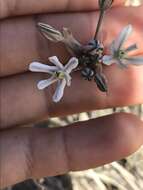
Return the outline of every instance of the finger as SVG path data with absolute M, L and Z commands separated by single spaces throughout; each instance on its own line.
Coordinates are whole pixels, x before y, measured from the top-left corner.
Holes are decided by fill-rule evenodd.
M 143 71 L 143 67 L 130 67 L 127 69 L 122 70 L 115 66 L 110 67 L 105 69 L 105 74 L 108 80 L 108 93 L 103 93 L 98 90 L 94 81 L 92 82 L 88 82 L 81 78 L 81 74 L 77 73 L 73 75 L 72 83 L 71 87 L 66 87 L 63 99 L 58 103 L 52 103 L 52 97 L 56 89 L 56 84 L 52 85 L 46 89 L 42 91 L 37 89 L 37 84 L 39 80 L 48 78 L 49 76 L 45 75 L 41 75 L 36 73 L 27 73 L 7 78 L 0 79 L 0 99 L 1 101 L 0 128 L 11 127 L 17 125 L 25 124 L 37 121 L 42 120 L 49 117 L 62 116 L 87 111 L 98 109 L 102 109 L 111 107 L 131 105 L 138 104 L 143 102 L 143 79 L 142 75 Z
M 85 122 L 77 123 L 65 128 L 51 129 L 29 129 L 31 128 L 16 129 L 0 132 L 0 159 L 1 163 L 0 172 L 0 189 L 14 184 L 29 178 L 40 178 L 46 176 L 53 176 L 65 173 L 69 171 L 85 170 L 86 169 L 96 167 L 123 158 L 136 151 L 143 143 L 143 123 L 135 116 L 128 114 L 122 114 L 120 113 Z
M 0 16 L 1 20 L 3 18 L 15 16 L 20 15 L 38 14 L 42 13 L 59 12 L 81 11 L 89 11 L 98 9 L 98 0 L 87 0 L 89 1 L 83 0 L 57 0 L 59 1 L 53 0 L 48 1 L 46 0 L 42 0 L 38 1 L 32 0 L 22 0 L 18 1 L 14 0 L 0 0 Z M 124 5 L 125 0 L 115 0 L 113 4 L 115 6 L 120 5 Z
M 36 22 L 44 22 L 49 24 L 57 28 L 61 29 L 63 26 L 68 27 L 72 30 L 75 37 L 84 44 L 93 38 L 95 32 L 98 16 L 98 12 L 95 13 L 63 14 L 39 16 L 35 17 L 17 18 L 1 21 L 0 26 L 0 76 L 4 76 L 22 72 L 27 71 L 29 64 L 33 61 L 41 61 L 45 63 L 47 62 L 49 56 L 57 55 L 64 63 L 69 56 L 69 55 L 65 49 L 61 44 L 57 44 L 51 43 L 42 36 L 39 32 L 36 27 Z M 128 42 L 129 44 L 137 42 L 139 49 L 136 53 L 139 54 L 143 53 L 143 37 L 142 33 L 143 29 L 143 21 L 142 16 L 143 6 L 137 8 L 116 8 L 109 11 L 105 18 L 103 29 L 107 34 L 107 38 L 105 42 L 106 47 L 113 40 L 122 29 L 125 25 L 132 24 L 134 28 L 134 32 L 131 36 Z

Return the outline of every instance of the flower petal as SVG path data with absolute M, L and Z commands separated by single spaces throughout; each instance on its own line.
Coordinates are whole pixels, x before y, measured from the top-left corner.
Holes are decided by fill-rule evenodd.
M 53 101 L 55 102 L 59 102 L 63 96 L 65 87 L 66 85 L 66 81 L 64 78 L 62 81 L 58 81 L 58 84 L 54 95 L 53 96 Z
M 124 58 L 123 60 L 118 59 L 116 64 L 122 69 L 128 68 L 127 67 L 127 65 Z
M 115 46 L 115 40 L 111 43 L 110 48 L 111 54 L 114 55 L 115 51 L 116 53 Z
M 67 73 L 65 73 L 65 79 L 68 87 L 69 86 L 71 85 L 71 79 L 72 79 L 70 75 Z
M 102 62 L 106 65 L 110 65 L 114 63 L 116 63 L 116 61 L 113 57 L 112 55 L 104 55 L 102 59 Z
M 138 66 L 143 65 L 143 56 L 136 56 L 132 57 L 129 57 L 124 60 L 126 60 L 126 64 L 130 65 L 134 65 Z
M 125 50 L 126 54 L 127 53 L 131 51 L 136 50 L 138 49 L 137 44 L 133 44 L 131 45 L 127 48 Z
M 129 26 L 124 27 L 122 31 L 120 33 L 117 38 L 114 42 L 114 47 L 116 51 L 122 48 L 122 47 L 124 43 L 127 39 L 131 33 L 133 29 L 132 30 L 132 25 L 127 25 Z
M 60 70 L 63 70 L 64 67 L 61 63 L 57 57 L 58 56 L 53 56 L 48 58 L 50 62 L 57 66 Z
M 37 86 L 39 90 L 43 90 L 45 88 L 49 86 L 58 80 L 57 78 L 56 80 L 56 78 L 52 76 L 52 77 L 46 80 L 42 80 L 38 82 Z
M 65 65 L 64 69 L 67 73 L 71 73 L 71 71 L 77 67 L 79 63 L 78 59 L 76 57 L 72 57 L 66 65 Z
M 57 69 L 57 67 L 53 66 L 46 65 L 39 62 L 32 62 L 29 66 L 29 70 L 35 72 L 42 72 L 52 74 L 52 72 L 56 71 Z

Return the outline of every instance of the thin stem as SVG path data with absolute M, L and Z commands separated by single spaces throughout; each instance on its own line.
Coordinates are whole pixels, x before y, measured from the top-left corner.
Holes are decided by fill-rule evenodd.
M 102 24 L 102 21 L 105 13 L 107 9 L 109 9 L 114 1 L 115 0 L 97 0 L 99 1 L 100 13 L 99 20 L 98 21 L 97 28 L 95 33 L 94 40 L 96 40 L 98 36 L 99 31 Z
M 101 10 L 98 22 L 97 27 L 94 38 L 96 40 L 97 39 L 98 35 L 102 22 L 104 16 L 105 10 Z

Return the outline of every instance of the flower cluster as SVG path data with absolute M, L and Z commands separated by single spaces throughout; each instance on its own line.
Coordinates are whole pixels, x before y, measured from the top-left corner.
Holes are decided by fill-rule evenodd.
M 70 53 L 72 57 L 66 65 L 64 66 L 59 60 L 56 56 L 50 57 L 49 61 L 55 65 L 52 66 L 36 62 L 31 63 L 29 67 L 30 71 L 37 72 L 42 72 L 50 74 L 51 76 L 49 79 L 40 81 L 37 86 L 40 90 L 44 89 L 57 81 L 57 87 L 53 96 L 53 102 L 59 102 L 63 96 L 66 85 L 70 87 L 71 81 L 71 73 L 80 70 L 81 72 L 81 76 L 85 79 L 89 81 L 94 80 L 99 90 L 103 92 L 107 92 L 108 90 L 107 79 L 103 72 L 102 66 L 103 64 L 109 66 L 112 64 L 117 64 L 121 68 L 127 68 L 128 65 L 137 65 L 135 66 L 143 65 L 143 56 L 130 56 L 129 53 L 137 49 L 137 45 L 133 44 L 128 47 L 123 46 L 131 34 L 133 29 L 131 25 L 124 27 L 115 40 L 114 39 L 109 48 L 109 55 L 104 54 L 104 47 L 102 43 L 97 38 L 101 22 L 105 11 L 111 7 L 113 0 L 99 0 L 100 14 L 99 20 L 95 34 L 95 37 L 86 45 L 81 44 L 72 34 L 72 32 L 67 28 L 63 28 L 62 32 L 59 31 L 47 24 L 42 23 L 38 23 L 38 26 L 42 34 L 49 40 L 53 42 L 62 42 Z

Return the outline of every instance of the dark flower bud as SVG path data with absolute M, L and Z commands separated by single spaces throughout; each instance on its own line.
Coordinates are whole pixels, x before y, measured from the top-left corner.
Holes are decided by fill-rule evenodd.
M 104 75 L 105 74 L 100 73 L 96 73 L 94 77 L 94 79 L 96 83 L 98 88 L 103 92 L 107 92 L 108 90 L 107 84 L 107 80 Z
M 83 69 L 82 69 L 81 73 L 84 78 L 89 81 L 91 81 L 94 75 L 94 70 L 92 68 L 86 67 Z

